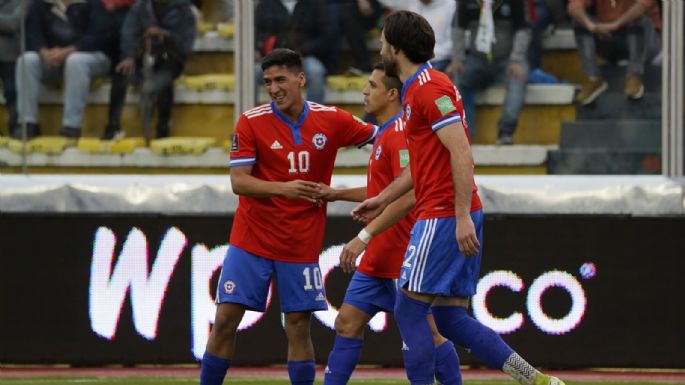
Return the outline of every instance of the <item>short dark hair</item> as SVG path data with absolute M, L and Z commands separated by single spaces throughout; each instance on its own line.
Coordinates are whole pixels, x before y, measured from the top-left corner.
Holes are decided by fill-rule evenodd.
M 373 67 L 374 70 L 379 70 L 384 71 L 384 75 L 382 81 L 385 86 L 387 90 L 396 89 L 401 93 L 403 85 L 402 81 L 396 76 L 392 76 L 385 72 L 385 67 L 383 62 L 377 62 Z
M 435 35 L 433 29 L 425 18 L 414 12 L 403 10 L 392 13 L 386 17 L 384 25 L 383 32 L 386 41 L 395 48 L 403 51 L 409 60 L 414 63 L 423 63 L 428 61 L 434 57 Z
M 261 66 L 263 71 L 272 66 L 283 66 L 292 71 L 297 73 L 302 72 L 302 59 L 299 53 L 287 48 L 278 48 L 273 50 L 262 59 Z

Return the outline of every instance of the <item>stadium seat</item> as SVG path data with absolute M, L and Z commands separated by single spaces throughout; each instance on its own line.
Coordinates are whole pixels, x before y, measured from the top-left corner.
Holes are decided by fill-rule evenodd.
M 76 145 L 76 140 L 58 136 L 44 136 L 28 140 L 26 143 L 26 151 L 32 153 L 58 154 L 63 152 L 65 148 Z M 10 139 L 8 145 L 9 149 L 14 152 L 21 153 L 23 146 L 22 141 L 18 140 Z
M 120 140 L 112 141 L 114 140 L 102 140 L 95 138 L 80 138 L 77 144 L 77 147 L 80 151 L 90 153 L 104 153 L 127 154 L 132 153 L 136 148 L 145 147 L 145 139 L 141 137 L 132 137 L 130 138 L 124 138 Z
M 186 76 L 182 76 L 177 80 L 177 84 L 185 85 L 188 89 L 197 91 L 205 89 L 215 89 L 230 90 L 235 88 L 235 74 L 204 74 L 206 75 Z
M 220 37 L 227 38 L 231 38 L 234 36 L 235 30 L 235 24 L 232 22 L 225 22 L 223 23 L 218 23 L 217 26 L 217 31 Z
M 327 85 L 332 89 L 338 91 L 357 91 L 361 92 L 367 84 L 368 80 L 368 76 L 357 76 L 339 75 L 327 77 Z
M 211 146 L 215 145 L 215 139 L 206 137 L 175 137 L 173 138 L 166 138 L 153 140 L 150 145 L 151 150 L 155 153 L 168 155 L 173 154 L 193 154 L 198 155 L 203 153 Z

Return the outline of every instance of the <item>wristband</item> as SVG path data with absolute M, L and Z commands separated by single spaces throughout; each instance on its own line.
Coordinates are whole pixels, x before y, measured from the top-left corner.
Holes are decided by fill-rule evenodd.
M 357 237 L 365 244 L 369 244 L 368 243 L 373 237 L 372 235 L 368 233 L 365 229 L 363 229 L 358 233 Z

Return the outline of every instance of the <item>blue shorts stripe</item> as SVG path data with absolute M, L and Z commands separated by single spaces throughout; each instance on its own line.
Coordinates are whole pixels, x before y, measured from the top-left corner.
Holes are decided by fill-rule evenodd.
M 429 234 L 428 243 L 424 250 L 424 254 L 421 265 L 420 270 L 419 280 L 417 284 L 417 291 L 420 291 L 424 276 L 427 260 L 428 262 L 428 257 L 435 234 L 435 230 L 437 223 L 437 219 L 431 219 L 428 223 L 428 230 Z
M 409 281 L 409 291 L 416 291 L 416 282 L 418 279 L 418 275 L 420 271 L 419 265 L 420 266 L 422 259 L 424 255 L 423 250 L 424 252 L 426 242 L 426 238 L 428 235 L 428 227 L 426 226 L 423 230 L 419 243 L 414 250 L 415 258 L 414 256 L 414 261 L 411 261 L 412 265 L 412 268 Z

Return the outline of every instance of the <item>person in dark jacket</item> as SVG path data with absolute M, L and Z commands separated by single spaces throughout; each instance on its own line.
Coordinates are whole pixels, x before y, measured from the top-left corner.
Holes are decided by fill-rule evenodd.
M 303 58 L 303 69 L 307 79 L 307 99 L 314 102 L 322 103 L 325 95 L 325 86 L 326 68 L 324 64 L 335 45 L 335 26 L 330 21 L 325 0 L 261 0 L 256 7 L 255 12 L 256 36 L 256 56 L 258 60 L 275 48 L 288 48 L 300 53 Z M 261 73 L 258 67 L 257 76 L 261 80 Z
M 475 132 L 475 93 L 498 81 L 505 83 L 506 91 L 502 112 L 498 124 L 499 131 L 497 145 L 513 145 L 513 135 L 518 123 L 519 116 L 524 103 L 529 69 L 527 54 L 531 36 L 531 29 L 526 16 L 527 12 L 524 0 L 481 1 L 471 0 L 458 0 L 457 21 L 454 32 L 454 54 L 452 62 L 446 71 L 456 76 L 456 83 L 462 96 L 470 133 L 473 139 Z M 470 30 L 470 42 L 465 41 L 465 30 Z M 489 17 L 481 18 L 481 12 Z
M 15 127 L 17 122 L 16 101 L 15 68 L 17 56 L 19 55 L 19 37 L 20 25 L 22 18 L 22 0 L 0 0 L 0 78 L 3 84 L 3 93 L 8 114 L 8 133 Z
M 196 30 L 196 21 L 191 9 L 191 2 L 187 0 L 136 0 L 127 15 L 121 32 L 121 59 L 114 70 L 127 78 L 125 82 L 114 82 L 112 87 L 119 87 L 112 92 L 112 100 L 110 104 L 110 119 L 104 137 L 108 139 L 117 135 L 120 129 L 119 120 L 126 93 L 127 83 L 140 81 L 143 56 L 146 49 L 146 42 L 150 42 L 150 54 L 154 60 L 151 77 L 145 84 L 151 85 L 149 89 L 142 89 L 143 94 L 153 96 L 156 100 L 158 116 L 157 125 L 157 137 L 167 137 L 170 132 L 170 120 L 173 101 L 173 81 L 181 75 L 187 57 L 192 51 Z
M 104 10 L 99 0 L 33 0 L 26 21 L 26 35 L 27 51 L 19 59 L 17 63 L 16 82 L 19 90 L 18 107 L 19 121 L 27 124 L 27 137 L 38 135 L 38 99 L 42 82 L 64 80 L 64 111 L 60 135 L 72 138 L 80 138 L 82 121 L 89 91 L 90 81 L 95 77 L 108 74 L 111 63 L 107 54 L 111 49 L 107 43 L 107 33 L 102 22 Z M 21 137 L 21 131 L 17 126 L 12 134 L 16 137 Z

